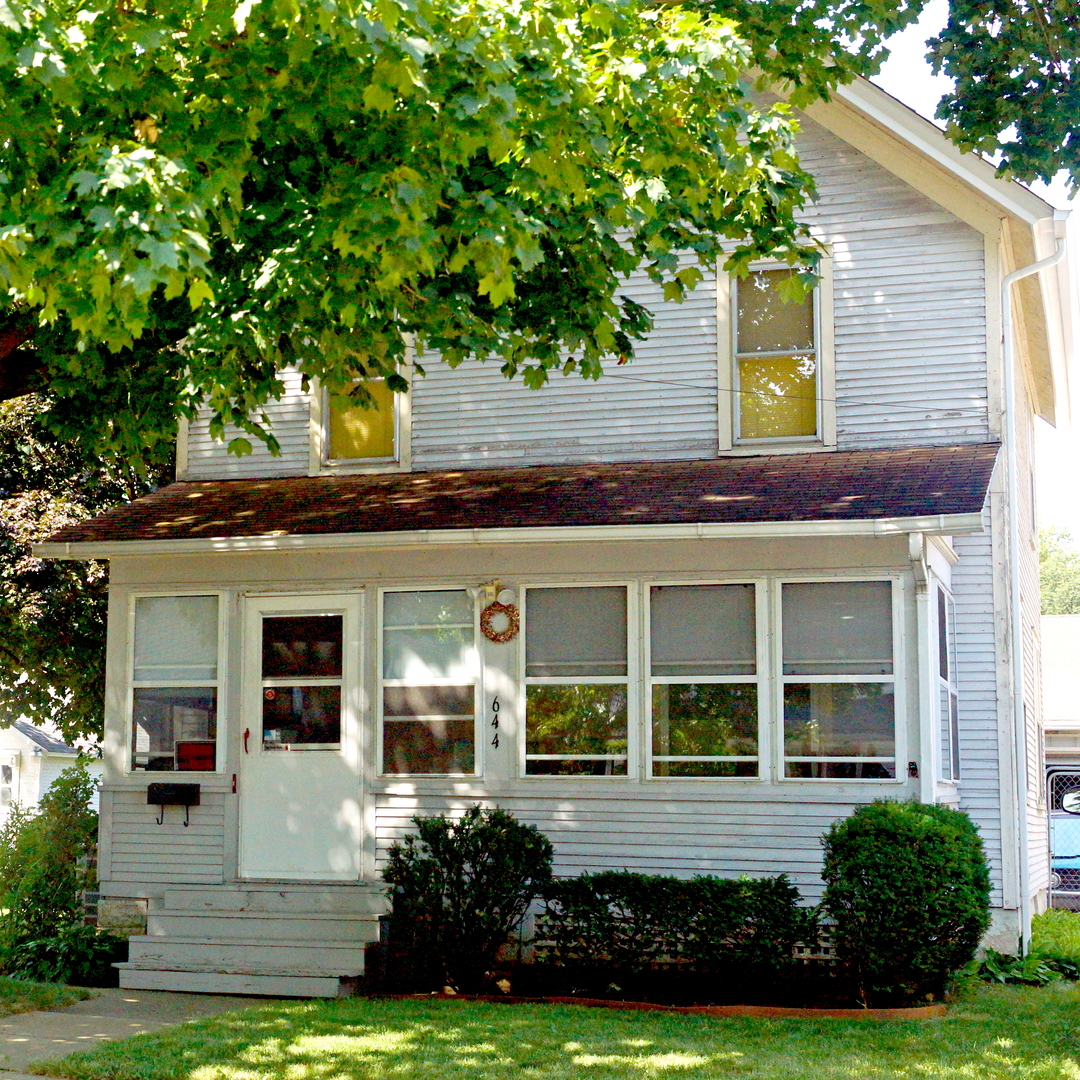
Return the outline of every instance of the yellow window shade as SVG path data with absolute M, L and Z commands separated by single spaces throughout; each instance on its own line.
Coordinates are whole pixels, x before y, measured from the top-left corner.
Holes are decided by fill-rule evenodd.
M 741 439 L 762 439 L 813 436 L 817 434 L 817 364 L 812 356 L 797 355 L 762 358 L 744 357 L 739 359 L 739 435 Z
M 373 407 L 365 408 L 351 404 L 346 400 L 329 398 L 329 459 L 334 460 L 394 458 L 395 454 L 395 394 L 387 386 L 385 380 L 371 380 L 365 384 L 373 400 Z

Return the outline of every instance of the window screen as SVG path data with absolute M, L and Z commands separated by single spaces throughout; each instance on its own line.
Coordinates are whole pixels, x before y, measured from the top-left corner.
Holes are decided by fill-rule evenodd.
M 526 689 L 526 773 L 533 775 L 628 775 L 628 694 L 627 593 L 625 587 L 535 588 L 527 590 L 525 625 Z
M 782 650 L 785 776 L 822 779 L 881 779 L 895 776 L 895 709 L 892 616 L 892 583 L 879 581 L 839 581 L 816 583 L 785 583 L 782 587 Z
M 735 376 L 737 431 L 739 440 L 785 439 L 814 437 L 818 431 L 818 363 L 815 345 L 813 294 L 800 301 L 785 300 L 780 286 L 793 272 L 786 269 L 757 270 L 735 283 Z
M 371 407 L 366 407 L 336 395 L 328 395 L 328 456 L 330 460 L 391 459 L 395 458 L 396 412 L 396 396 L 383 379 L 372 379 L 364 384 L 371 398 Z
M 165 771 L 192 769 L 211 772 L 216 766 L 218 679 L 218 596 L 191 596 L 139 597 L 135 599 L 131 736 L 130 749 L 132 770 Z
M 654 586 L 650 589 L 651 719 L 651 775 L 658 777 L 749 777 L 758 775 L 758 703 L 755 587 L 751 584 Z
M 394 775 L 428 775 L 467 774 L 476 773 L 476 721 L 479 666 L 475 643 L 474 602 L 464 589 L 384 593 L 383 599 L 381 712 L 382 716 L 382 773 Z

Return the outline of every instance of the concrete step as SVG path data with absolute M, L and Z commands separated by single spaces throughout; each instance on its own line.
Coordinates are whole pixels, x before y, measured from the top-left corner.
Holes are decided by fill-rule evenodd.
M 142 970 L 215 971 L 243 974 L 283 974 L 309 976 L 357 977 L 364 971 L 364 947 L 362 943 L 331 945 L 287 941 L 280 942 L 219 942 L 198 938 L 151 936 L 137 936 L 129 939 L 129 964 Z
M 189 911 L 168 909 L 149 912 L 146 933 L 147 937 L 172 937 L 215 941 L 265 943 L 304 943 L 357 945 L 379 940 L 379 924 L 377 915 L 308 914 L 301 917 L 295 914 L 282 912 L 218 911 Z
M 259 995 L 275 997 L 332 998 L 339 996 L 341 989 L 341 979 L 335 976 L 306 976 L 156 969 L 143 969 L 127 964 L 119 964 L 119 984 L 122 989 L 137 990 L 157 990 L 200 993 Z
M 371 885 L 328 885 L 291 887 L 277 883 L 262 887 L 254 885 L 234 886 L 182 887 L 165 890 L 163 910 L 280 913 L 307 916 L 312 914 L 379 915 L 388 912 L 389 904 L 383 887 Z

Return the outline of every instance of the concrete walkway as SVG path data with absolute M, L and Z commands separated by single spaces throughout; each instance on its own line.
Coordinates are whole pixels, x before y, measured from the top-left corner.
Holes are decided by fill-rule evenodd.
M 268 1002 L 267 998 L 112 989 L 102 989 L 96 996 L 60 1010 L 36 1012 L 0 1017 L 0 1080 L 31 1080 L 28 1074 L 19 1071 L 32 1062 L 90 1049 L 101 1043 L 153 1031 L 186 1021 Z

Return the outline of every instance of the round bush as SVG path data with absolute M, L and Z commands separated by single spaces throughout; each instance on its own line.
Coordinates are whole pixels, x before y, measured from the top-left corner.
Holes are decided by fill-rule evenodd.
M 941 996 L 950 975 L 970 961 L 989 922 L 989 873 L 980 837 L 967 814 L 939 805 L 879 800 L 834 823 L 823 839 L 825 894 L 821 908 L 835 923 L 835 939 L 838 957 L 853 980 L 860 1001 L 865 1005 L 898 1003 Z

